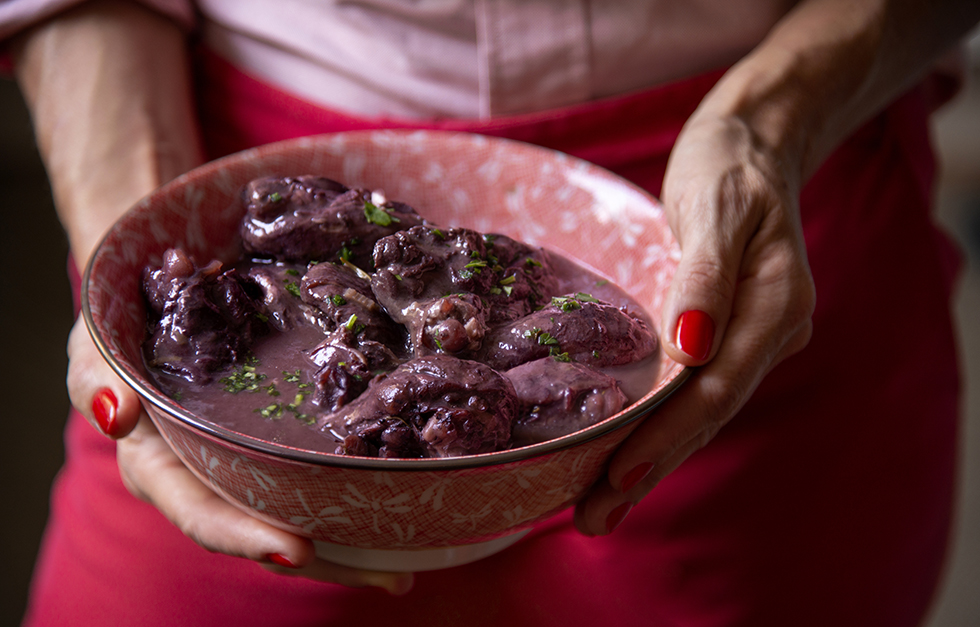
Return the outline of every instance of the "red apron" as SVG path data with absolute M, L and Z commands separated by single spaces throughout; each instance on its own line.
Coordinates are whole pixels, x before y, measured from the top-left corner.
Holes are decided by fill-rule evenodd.
M 806 185 L 801 204 L 805 234 L 818 295 L 811 346 L 775 369 L 735 420 L 639 504 L 611 537 L 584 538 L 573 529 L 569 512 L 541 525 L 515 547 L 475 564 L 418 575 L 415 589 L 406 598 L 277 576 L 248 561 L 208 553 L 186 538 L 152 508 L 132 498 L 120 483 L 112 445 L 75 414 L 66 429 L 67 462 L 55 485 L 51 519 L 39 563 L 27 622 L 31 625 L 399 625 L 724 626 L 918 625 L 929 606 L 941 573 L 950 527 L 954 488 L 959 384 L 949 302 L 956 256 L 929 220 L 933 166 L 927 131 L 928 104 L 919 89 L 908 94 L 850 138 Z M 659 194 L 667 155 L 682 125 L 720 74 L 715 73 L 633 95 L 546 112 L 483 122 L 364 119 L 327 111 L 261 84 L 207 54 L 199 62 L 203 133 L 212 156 L 291 137 L 334 131 L 388 127 L 455 129 L 513 138 L 561 150 L 606 167 Z

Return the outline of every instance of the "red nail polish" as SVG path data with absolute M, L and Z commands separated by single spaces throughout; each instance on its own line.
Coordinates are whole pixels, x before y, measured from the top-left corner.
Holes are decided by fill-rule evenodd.
M 655 464 L 649 462 L 645 462 L 638 465 L 628 472 L 623 478 L 621 484 L 621 492 L 626 493 L 641 482 L 650 472 Z
M 274 553 L 268 555 L 268 560 L 280 566 L 294 569 L 298 569 L 300 567 L 295 564 L 287 557 L 281 554 Z
M 114 436 L 118 429 L 117 414 L 118 402 L 116 397 L 110 388 L 102 388 L 95 395 L 92 402 L 92 410 L 95 418 L 99 426 L 103 433 L 109 436 Z
M 680 350 L 694 358 L 700 360 L 706 359 L 712 347 L 714 331 L 714 322 L 708 314 L 699 310 L 689 310 L 679 316 L 676 329 L 676 344 Z
M 607 517 L 606 522 L 606 534 L 611 533 L 621 524 L 633 507 L 631 503 L 627 502 L 618 506 L 611 511 Z

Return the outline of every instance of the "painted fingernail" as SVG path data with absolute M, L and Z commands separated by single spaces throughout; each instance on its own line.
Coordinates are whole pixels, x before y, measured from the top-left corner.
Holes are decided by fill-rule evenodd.
M 627 502 L 618 506 L 611 511 L 607 517 L 606 522 L 606 532 L 607 534 L 611 533 L 622 523 L 633 507 L 631 503 Z
M 272 553 L 267 556 L 268 560 L 280 566 L 293 569 L 297 569 L 300 567 L 294 563 L 287 557 L 281 554 L 276 553 Z
M 621 484 L 621 492 L 627 492 L 640 483 L 650 472 L 655 464 L 649 462 L 645 462 L 638 465 L 628 472 L 623 478 Z
M 676 344 L 680 350 L 694 358 L 700 360 L 706 359 L 711 350 L 715 328 L 713 320 L 706 312 L 699 310 L 689 310 L 679 316 L 676 329 Z
M 110 388 L 102 388 L 95 395 L 92 402 L 92 409 L 95 419 L 103 433 L 109 436 L 114 436 L 118 429 L 117 415 L 118 403 L 116 396 Z

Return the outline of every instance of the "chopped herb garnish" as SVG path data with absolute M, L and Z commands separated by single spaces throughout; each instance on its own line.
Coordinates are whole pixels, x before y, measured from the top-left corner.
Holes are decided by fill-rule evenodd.
M 441 230 L 434 228 L 433 230 L 432 228 L 432 233 L 436 235 L 439 239 L 443 240 L 445 239 L 445 235 L 443 234 Z
M 464 268 L 476 270 L 474 271 L 478 274 L 482 268 L 486 268 L 489 264 L 483 260 L 474 260 L 465 265 Z
M 490 289 L 490 293 L 494 295 L 498 295 L 504 292 L 503 291 L 500 287 L 491 287 Z
M 444 351 L 443 346 L 437 336 L 436 338 L 434 333 L 433 337 L 433 341 L 439 351 Z
M 395 274 L 394 276 L 398 281 L 402 281 L 403 279 L 402 275 L 398 274 Z
M 283 381 L 291 383 L 299 383 L 301 379 L 301 371 L 297 368 L 294 373 L 290 373 L 286 371 L 283 371 Z
M 551 345 L 558 346 L 558 341 L 550 333 L 544 332 L 540 332 L 537 336 L 537 343 L 544 345 Z
M 487 247 L 492 247 L 494 244 L 496 235 L 492 234 L 484 234 L 483 238 L 484 242 Z
M 591 295 L 591 294 L 580 292 L 575 293 L 575 297 L 578 301 L 596 303 L 600 301 Z
M 573 298 L 565 297 L 552 297 L 552 304 L 564 312 L 576 310 L 581 308 L 581 304 Z
M 297 297 L 301 297 L 300 285 L 296 282 L 285 279 L 285 289 L 291 294 Z
M 516 275 L 511 275 L 501 279 L 499 282 L 500 285 L 510 285 L 516 282 Z
M 352 313 L 349 319 L 343 325 L 349 330 L 354 330 L 357 322 L 357 315 Z
M 296 270 L 291 268 L 285 270 L 285 274 L 293 276 L 299 276 L 300 273 Z
M 364 204 L 364 211 L 365 217 L 369 223 L 373 223 L 384 227 L 388 226 L 393 222 L 401 222 L 398 218 L 391 215 L 383 208 L 377 206 L 367 200 Z
M 337 306 L 342 306 L 347 304 L 347 300 L 343 296 L 339 295 L 334 295 L 330 297 L 333 304 Z
M 542 267 L 542 264 L 532 258 L 528 257 L 525 262 L 529 265 L 538 267 Z
M 593 359 L 598 360 L 602 357 L 601 356 L 598 350 L 594 350 L 593 349 L 592 354 Z
M 467 280 L 473 277 L 474 273 L 470 270 L 465 267 L 459 271 L 459 275 L 462 280 Z
M 531 329 L 524 331 L 523 336 L 527 338 L 536 340 L 543 331 L 538 327 L 534 327 Z
M 351 252 L 349 248 L 344 244 L 339 251 L 339 256 L 342 262 L 348 262 L 351 256 Z
M 570 357 L 567 352 L 558 353 L 556 349 L 552 348 L 550 355 L 557 361 L 564 362 L 570 362 L 572 361 Z
M 267 323 L 269 319 L 265 314 L 260 313 L 256 313 L 256 317 L 263 323 Z
M 283 200 L 282 196 L 277 192 L 270 193 L 269 200 L 274 203 L 277 203 Z
M 261 389 L 260 382 L 266 379 L 266 375 L 256 372 L 257 359 L 252 357 L 236 370 L 227 376 L 218 381 L 224 385 L 224 390 L 230 393 L 236 394 L 243 391 L 255 392 Z
M 509 285 L 504 285 L 503 290 L 508 297 L 511 296 L 513 290 L 513 286 Z
M 281 417 L 284 411 L 281 403 L 274 403 L 263 408 L 259 408 L 254 411 L 264 417 L 264 418 L 277 419 Z
M 595 284 L 598 288 L 599 287 L 603 286 L 609 283 L 609 281 L 604 279 L 601 279 L 597 281 L 596 280 Z
M 177 402 L 181 401 L 183 397 L 183 395 L 181 391 L 176 391 L 171 395 L 171 399 Z

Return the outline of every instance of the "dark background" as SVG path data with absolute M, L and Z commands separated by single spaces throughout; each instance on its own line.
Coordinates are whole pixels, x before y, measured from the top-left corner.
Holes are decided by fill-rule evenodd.
M 0 77 L 0 393 L 0 420 L 4 421 L 0 441 L 0 626 L 18 625 L 25 606 L 29 578 L 47 515 L 49 487 L 63 460 L 62 432 L 70 405 L 64 383 L 67 362 L 65 346 L 73 315 L 69 284 L 66 277 L 67 241 L 55 214 L 46 175 L 36 149 L 25 107 L 15 83 Z

